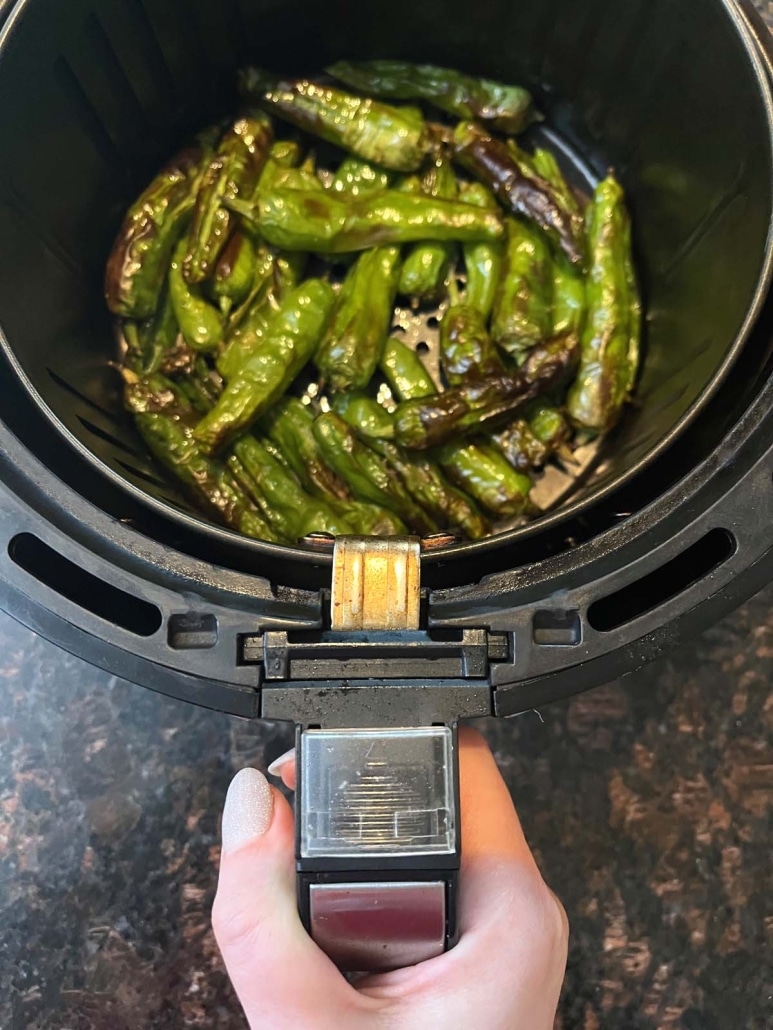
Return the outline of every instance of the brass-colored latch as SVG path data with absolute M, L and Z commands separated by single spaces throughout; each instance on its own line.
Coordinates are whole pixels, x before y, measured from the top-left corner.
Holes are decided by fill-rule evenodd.
M 415 630 L 419 628 L 420 608 L 420 563 L 421 541 L 417 538 L 338 537 L 334 545 L 331 608 L 332 629 L 336 631 L 377 630 Z

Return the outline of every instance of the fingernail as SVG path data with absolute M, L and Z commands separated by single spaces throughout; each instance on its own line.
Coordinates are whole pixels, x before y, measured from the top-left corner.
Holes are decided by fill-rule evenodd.
M 240 771 L 233 779 L 228 790 L 222 818 L 222 844 L 224 852 L 234 851 L 264 836 L 271 823 L 273 811 L 273 793 L 265 776 L 257 769 L 247 768 Z
M 282 768 L 295 760 L 295 748 L 292 748 L 280 756 L 271 763 L 268 768 L 268 774 L 275 777 L 280 776 Z

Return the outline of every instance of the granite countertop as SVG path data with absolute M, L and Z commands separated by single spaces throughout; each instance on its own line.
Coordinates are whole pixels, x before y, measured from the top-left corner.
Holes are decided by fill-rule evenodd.
M 571 952 L 556 1030 L 768 1030 L 773 1027 L 773 697 L 773 590 L 772 586 L 692 644 L 626 680 L 516 721 L 483 724 L 546 878 L 565 903 L 572 927 Z M 253 725 L 177 703 L 97 671 L 0 615 L 0 1027 L 12 1030 L 128 1030 L 194 1027 L 241 1030 L 245 1023 L 224 972 L 209 924 L 219 850 L 219 818 L 229 778 L 244 765 L 263 767 L 292 743 L 286 726 Z M 757 2 L 773 25 L 773 4 Z

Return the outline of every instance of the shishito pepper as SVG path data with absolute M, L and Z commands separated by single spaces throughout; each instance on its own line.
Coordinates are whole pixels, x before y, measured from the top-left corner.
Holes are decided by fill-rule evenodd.
M 553 340 L 535 349 L 521 369 L 511 375 L 505 374 L 478 380 L 436 396 L 420 400 L 405 402 L 398 407 L 395 420 L 395 440 L 410 450 L 423 450 L 450 442 L 455 438 L 477 432 L 511 414 L 515 414 L 528 403 L 565 381 L 577 368 L 578 348 L 576 339 L 568 337 Z
M 256 271 L 256 249 L 247 235 L 237 230 L 231 236 L 217 262 L 211 286 L 212 293 L 219 302 L 221 310 L 224 314 L 228 314 L 234 305 L 243 300 L 251 289 Z
M 318 417 L 314 424 L 314 434 L 326 459 L 335 472 L 345 481 L 357 499 L 384 507 L 393 511 L 414 530 L 424 535 L 433 535 L 439 528 L 432 518 L 415 503 L 397 473 L 386 465 L 383 458 L 358 438 L 353 429 L 332 411 Z
M 259 507 L 265 519 L 279 536 L 294 541 L 314 532 L 325 532 L 335 536 L 350 534 L 355 531 L 352 524 L 323 500 L 312 497 L 305 492 L 293 473 L 276 460 L 262 441 L 248 434 L 236 443 L 228 467 L 247 494 Z
M 344 149 L 365 160 L 395 171 L 410 172 L 419 168 L 430 146 L 430 137 L 421 112 L 411 107 L 395 108 L 367 98 L 356 97 L 339 89 L 302 80 L 285 81 L 259 69 L 247 68 L 240 73 L 240 88 L 243 96 L 304 130 Z
M 279 542 L 278 538 L 249 499 L 243 493 L 221 464 L 204 456 L 194 440 L 190 424 L 196 413 L 179 387 L 163 377 L 157 375 L 140 380 L 128 378 L 126 389 L 126 404 L 133 414 L 139 432 L 154 457 L 171 472 L 190 496 L 202 503 L 207 510 L 218 516 L 227 524 L 246 535 L 271 542 Z
M 297 284 L 300 278 L 295 268 L 267 250 L 259 255 L 253 288 L 250 295 L 252 302 L 240 320 L 228 330 L 224 342 L 224 346 L 217 358 L 217 370 L 227 380 L 234 376 L 256 350 L 265 338 L 272 321 L 289 293 Z
M 497 518 L 509 518 L 523 514 L 528 507 L 532 484 L 530 478 L 515 471 L 495 448 L 465 442 L 448 444 L 435 453 L 440 465 L 452 481 L 473 498 L 483 508 Z M 390 340 L 385 351 L 381 368 L 397 398 L 404 402 L 417 401 L 435 395 L 436 391 L 421 361 L 414 351 L 398 340 Z
M 497 345 L 512 356 L 519 357 L 551 337 L 553 328 L 553 287 L 554 269 L 549 247 L 544 234 L 525 222 L 511 218 L 507 224 L 507 242 L 504 267 L 496 297 L 492 325 L 492 335 Z
M 204 174 L 199 188 L 192 220 L 189 248 L 184 261 L 184 276 L 190 284 L 200 283 L 210 277 L 234 227 L 235 217 L 224 202 L 238 198 L 252 198 L 270 151 L 273 135 L 270 120 L 262 115 L 237 120 L 225 135 Z
M 495 435 L 494 440 L 499 448 L 515 468 L 522 471 L 543 466 L 570 438 L 570 428 L 563 412 L 549 403 L 535 402 L 525 413 L 526 417 L 515 422 L 502 432 Z
M 220 311 L 206 299 L 200 287 L 188 283 L 184 278 L 183 269 L 184 258 L 188 248 L 188 240 L 184 237 L 178 244 L 173 256 L 169 273 L 169 291 L 175 316 L 181 332 L 186 342 L 194 349 L 204 351 L 215 351 L 223 338 L 223 318 Z
M 202 502 L 206 508 L 219 515 L 226 524 L 248 536 L 271 542 L 280 542 L 281 538 L 274 532 L 232 478 L 219 464 L 204 456 L 196 445 L 190 428 L 178 420 L 162 413 L 149 412 L 136 415 L 136 423 L 141 436 L 155 458 L 169 470 L 180 481 L 187 493 Z
M 515 161 L 506 144 L 494 139 L 479 126 L 471 122 L 461 122 L 454 131 L 454 154 L 459 163 L 492 190 L 505 208 L 532 221 L 544 231 L 555 235 L 562 249 L 573 264 L 582 264 L 585 250 L 583 237 L 573 217 L 566 210 L 553 186 L 530 170 Z
M 444 527 L 457 530 L 470 539 L 480 539 L 488 533 L 489 527 L 472 500 L 446 480 L 438 467 L 430 459 L 407 454 L 389 440 L 394 434 L 393 417 L 375 400 L 362 396 L 353 395 L 343 399 L 338 409 L 342 418 L 362 436 L 366 436 L 371 447 L 387 461 L 390 467 L 399 474 L 412 497 Z
M 380 365 L 381 370 L 398 400 L 414 400 L 433 396 L 437 393 L 437 389 L 423 363 L 414 350 L 397 338 L 390 338 L 385 346 Z
M 292 292 L 271 325 L 270 330 L 262 344 L 229 381 L 217 405 L 196 427 L 195 437 L 206 454 L 213 454 L 250 425 L 280 399 L 313 354 L 326 327 L 334 304 L 333 289 L 322 280 L 310 279 Z
M 349 156 L 339 165 L 330 187 L 335 193 L 342 193 L 357 196 L 363 193 L 389 188 L 393 182 L 394 176 L 389 172 L 357 157 Z
M 332 501 L 348 501 L 352 498 L 349 489 L 340 477 L 336 475 L 323 458 L 313 432 L 314 416 L 307 406 L 296 397 L 284 397 L 261 421 L 259 429 L 279 450 L 306 489 L 315 496 Z
M 422 241 L 453 242 L 482 242 L 503 239 L 504 223 L 496 212 L 480 209 L 465 203 L 409 194 L 399 190 L 378 190 L 355 197 L 323 192 L 287 189 L 276 189 L 260 195 L 255 205 L 234 201 L 229 205 L 256 228 L 268 243 L 289 251 L 308 251 L 329 254 L 353 252 L 383 245 L 394 245 Z
M 631 227 L 622 187 L 612 176 L 598 186 L 588 214 L 588 231 L 591 265 L 587 283 L 587 317 L 582 339 L 580 371 L 568 397 L 568 411 L 574 423 L 582 429 L 598 433 L 607 432 L 615 426 L 635 384 L 639 363 L 641 324 L 641 308 L 631 252 Z
M 328 68 L 328 73 L 350 86 L 370 95 L 399 100 L 425 100 L 441 110 L 462 119 L 476 119 L 490 123 L 498 131 L 515 134 L 520 133 L 535 119 L 532 96 L 525 89 L 467 75 L 451 69 L 425 64 L 414 64 L 391 60 L 375 60 L 364 62 L 340 61 Z
M 442 292 L 455 252 L 455 245 L 448 243 L 428 242 L 415 245 L 406 255 L 401 272 L 399 290 L 402 295 L 410 297 L 417 303 L 428 303 L 438 300 Z M 423 178 L 422 191 L 426 196 L 452 201 L 458 198 L 458 186 L 451 162 L 447 157 L 440 156 Z
M 171 255 L 195 203 L 196 183 L 205 155 L 201 148 L 191 148 L 181 152 L 164 168 L 130 208 L 120 229 L 107 264 L 105 283 L 105 294 L 108 308 L 115 314 L 129 318 L 144 319 L 151 317 L 157 309 L 160 294 L 167 277 Z
M 160 371 L 166 357 L 174 348 L 178 338 L 179 331 L 169 289 L 163 291 L 155 316 L 142 322 L 127 321 L 123 323 L 123 333 L 128 346 L 126 361 L 132 367 L 145 374 L 152 374 Z
M 501 276 L 504 253 L 503 243 L 474 243 L 463 246 L 463 254 L 467 280 L 465 294 L 466 305 L 477 309 L 486 321 L 490 318 Z M 496 211 L 497 207 L 495 199 L 486 187 L 479 183 L 463 183 L 461 189 L 461 199 L 466 203 L 489 210 Z
M 331 392 L 338 392 L 362 389 L 368 385 L 378 365 L 392 320 L 400 267 L 400 249 L 396 247 L 379 247 L 363 253 L 349 271 L 337 300 L 332 318 L 314 359 L 317 369 Z
M 461 300 L 453 284 L 450 290 L 452 306 L 444 313 L 440 326 L 440 338 L 441 360 L 444 374 L 449 385 L 455 387 L 475 379 L 501 375 L 504 371 L 503 363 L 489 333 L 484 315 L 475 307 L 470 304 L 467 292 Z

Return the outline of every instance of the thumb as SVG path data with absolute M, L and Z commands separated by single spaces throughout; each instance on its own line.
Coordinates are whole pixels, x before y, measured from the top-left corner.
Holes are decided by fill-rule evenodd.
M 326 998 L 332 1011 L 339 1005 L 350 1005 L 355 992 L 304 930 L 297 909 L 295 880 L 293 812 L 284 797 L 272 787 L 257 769 L 243 769 L 234 779 L 228 791 L 223 817 L 223 847 L 217 894 L 213 909 L 213 928 L 228 972 L 251 1026 L 298 1027 L 318 1006 L 320 996 Z

